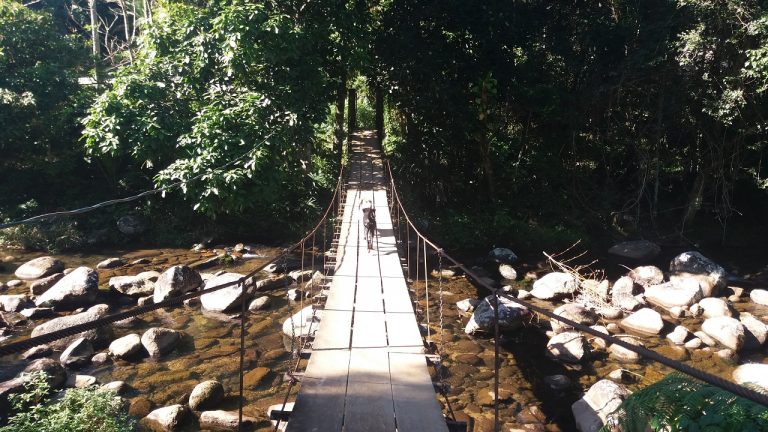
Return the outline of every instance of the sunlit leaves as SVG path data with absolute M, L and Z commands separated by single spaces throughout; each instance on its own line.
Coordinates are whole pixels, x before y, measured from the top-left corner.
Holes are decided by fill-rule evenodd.
M 141 40 L 137 63 L 120 72 L 112 88 L 95 105 L 86 121 L 86 143 L 91 154 L 116 156 L 127 154 L 147 167 L 155 167 L 152 173 L 157 184 L 164 185 L 202 175 L 200 179 L 184 185 L 183 192 L 193 208 L 212 216 L 249 209 L 264 211 L 299 190 L 316 194 L 315 185 L 305 179 L 307 142 L 315 142 L 315 126 L 325 120 L 332 87 L 324 69 L 324 52 L 316 49 L 326 35 L 309 31 L 277 7 L 267 8 L 263 3 L 220 3 L 201 8 L 178 4 L 163 4 Z

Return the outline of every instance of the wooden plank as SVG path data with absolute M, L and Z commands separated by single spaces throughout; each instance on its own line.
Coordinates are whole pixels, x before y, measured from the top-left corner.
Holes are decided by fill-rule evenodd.
M 391 384 L 387 383 L 366 383 L 362 385 L 349 385 L 348 390 L 345 411 L 345 417 L 343 431 L 348 432 L 395 432 L 395 417 L 391 389 Z
M 352 384 L 362 384 L 375 383 L 390 384 L 390 375 L 389 354 L 387 346 L 382 348 L 354 348 L 350 350 L 349 368 L 348 371 L 349 377 L 348 381 Z M 391 403 L 391 391 L 387 391 L 388 397 Z
M 314 350 L 343 349 L 348 349 L 350 345 L 353 313 L 351 310 L 344 310 L 324 309 L 319 330 L 316 335 L 312 345 Z
M 355 310 L 352 336 L 352 348 L 363 347 L 387 347 L 387 335 L 385 323 L 385 317 L 383 312 L 366 312 Z
M 383 279 L 384 289 L 383 287 L 384 306 L 386 312 L 411 313 L 414 311 L 412 301 L 406 284 L 401 274 L 400 278 L 387 278 Z
M 390 365 L 392 380 L 392 393 L 398 432 L 448 432 L 447 426 L 440 406 L 436 398 L 432 383 L 426 370 L 425 356 L 417 354 L 390 353 Z
M 385 316 L 387 331 L 388 342 L 392 352 L 423 353 L 424 349 L 423 339 L 422 339 L 415 316 L 411 313 L 386 313 Z
M 342 427 L 347 384 L 347 376 L 350 358 L 350 353 L 347 349 L 337 351 L 314 351 L 302 380 L 301 388 L 288 423 L 287 431 L 291 432 L 316 431 L 340 431 Z

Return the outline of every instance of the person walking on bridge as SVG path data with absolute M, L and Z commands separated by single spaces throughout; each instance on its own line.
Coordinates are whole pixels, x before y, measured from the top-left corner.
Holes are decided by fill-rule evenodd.
M 372 202 L 369 198 L 366 198 L 361 201 L 360 208 L 362 211 L 362 219 L 364 227 L 366 242 L 367 240 L 367 246 L 369 253 L 373 248 L 373 241 L 376 231 L 376 217 L 375 208 Z

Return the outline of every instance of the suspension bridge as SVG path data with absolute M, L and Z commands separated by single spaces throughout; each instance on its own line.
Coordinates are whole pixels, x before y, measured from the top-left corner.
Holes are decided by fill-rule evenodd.
M 287 431 L 448 431 L 428 372 L 422 337 L 403 273 L 389 209 L 386 178 L 379 150 L 375 148 L 375 136 L 352 142 L 347 187 L 340 228 L 335 234 L 333 249 L 336 259 L 327 263 L 333 270 L 329 292 L 324 307 L 322 323 L 312 343 L 311 354 L 288 425 Z M 369 251 L 364 237 L 361 204 L 367 198 L 376 208 L 377 229 L 373 249 Z
M 298 339 L 297 360 L 288 374 L 290 384 L 280 409 L 272 411 L 276 431 L 282 423 L 287 431 L 433 431 L 466 430 L 467 425 L 456 421 L 446 397 L 449 415 L 445 415 L 437 397 L 442 387 L 431 379 L 428 369 L 430 363 L 439 367 L 440 359 L 447 353 L 430 354 L 429 311 L 426 307 L 427 341 L 423 337 L 416 308 L 412 300 L 406 275 L 418 274 L 423 263 L 424 298 L 429 305 L 426 252 L 429 247 L 441 260 L 446 259 L 495 296 L 522 304 L 538 314 L 560 322 L 743 397 L 768 407 L 768 396 L 673 360 L 640 346 L 636 346 L 510 296 L 488 285 L 419 232 L 408 216 L 400 201 L 391 172 L 382 158 L 376 135 L 370 131 L 351 134 L 347 163 L 340 174 L 334 195 L 325 213 L 307 235 L 284 251 L 237 280 L 99 318 L 57 331 L 0 346 L 0 356 L 19 353 L 26 349 L 163 308 L 178 307 L 186 300 L 233 286 L 245 291 L 253 276 L 270 265 L 276 266 L 301 248 L 303 270 L 305 249 L 311 244 L 313 268 L 316 254 L 316 237 L 323 232 L 323 291 L 312 310 L 322 310 L 322 321 L 318 330 Z M 243 427 L 243 383 L 246 327 L 248 319 L 245 301 L 240 315 L 239 428 Z M 369 199 L 377 210 L 377 227 L 372 250 L 368 249 L 364 236 L 361 202 Z M 496 354 L 493 395 L 499 395 L 499 334 L 497 328 L 493 334 Z M 287 408 L 293 386 L 301 382 L 292 410 Z M 499 430 L 499 399 L 494 396 L 495 429 Z M 329 248 L 325 232 L 328 222 L 334 225 Z M 66 213 L 76 214 L 99 208 L 100 204 Z M 301 358 L 309 358 L 304 371 L 299 370 Z M 411 232 L 414 236 L 416 253 L 411 255 Z M 135 199 L 155 192 L 149 191 L 129 199 Z M 443 295 L 440 287 L 436 294 Z

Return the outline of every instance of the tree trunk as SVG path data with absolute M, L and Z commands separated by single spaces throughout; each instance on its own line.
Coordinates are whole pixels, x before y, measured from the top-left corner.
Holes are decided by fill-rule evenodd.
M 124 29 L 128 52 L 130 64 L 134 64 L 134 58 L 132 50 L 132 40 L 130 28 L 129 15 L 128 9 L 126 7 L 125 0 L 117 0 L 122 10 L 123 14 Z
M 92 51 L 95 72 L 95 77 L 97 88 L 101 86 L 102 81 L 101 60 L 101 47 L 98 29 L 99 29 L 99 22 L 97 14 L 96 5 L 97 0 L 88 0 L 91 25 Z
M 334 149 L 339 155 L 342 151 L 345 138 L 344 127 L 345 106 L 346 96 L 346 72 L 342 72 L 340 82 L 337 91 L 335 106 L 336 111 L 335 116 L 334 139 Z
M 357 129 L 356 122 L 356 110 L 357 92 L 355 88 L 350 88 L 348 95 L 348 133 L 353 133 Z
M 699 170 L 697 174 L 687 200 L 686 209 L 682 224 L 681 233 L 684 232 L 685 228 L 694 218 L 700 209 L 702 205 L 705 182 L 705 175 L 704 170 Z
M 481 90 L 481 104 L 480 129 L 479 144 L 481 156 L 481 162 L 485 179 L 487 184 L 488 196 L 491 203 L 495 203 L 495 189 L 494 185 L 492 161 L 490 155 L 490 142 L 488 138 L 488 131 L 489 129 L 487 108 L 489 105 L 489 98 L 485 80 L 483 80 Z
M 152 20 L 152 11 L 151 6 L 152 8 L 151 0 L 143 0 L 144 18 L 147 22 L 151 22 Z
M 377 85 L 375 89 L 376 104 L 375 108 L 376 112 L 376 124 L 377 136 L 380 147 L 381 146 L 385 137 L 384 112 L 384 93 L 381 86 Z

